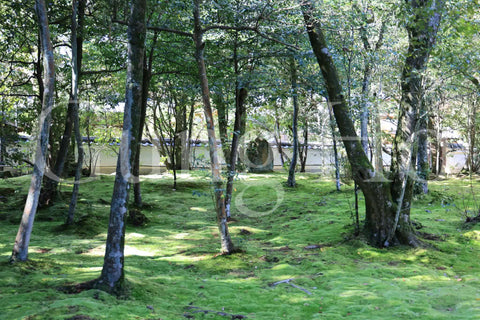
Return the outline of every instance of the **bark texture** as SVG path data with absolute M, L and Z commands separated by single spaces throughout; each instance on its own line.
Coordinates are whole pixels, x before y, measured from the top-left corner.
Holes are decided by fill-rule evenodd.
M 44 71 L 44 83 L 45 85 L 43 94 L 42 109 L 39 119 L 39 133 L 36 147 L 34 168 L 30 186 L 21 221 L 10 260 L 12 262 L 28 260 L 28 248 L 40 194 L 42 180 L 44 173 L 48 149 L 49 131 L 51 119 L 51 113 L 54 103 L 54 89 L 55 75 L 54 54 L 50 36 L 47 12 L 44 0 L 36 0 L 35 6 L 39 27 L 39 33 L 41 41 L 41 49 L 43 57 Z
M 122 137 L 117 164 L 113 193 L 111 203 L 110 217 L 103 268 L 100 276 L 95 283 L 95 287 L 113 294 L 120 295 L 125 294 L 124 271 L 125 217 L 127 213 L 127 207 L 129 192 L 129 181 L 131 177 L 131 167 L 135 156 L 137 134 L 142 94 L 143 65 L 145 42 L 146 26 L 145 22 L 146 0 L 132 0 L 128 29 L 128 59 L 125 102 Z

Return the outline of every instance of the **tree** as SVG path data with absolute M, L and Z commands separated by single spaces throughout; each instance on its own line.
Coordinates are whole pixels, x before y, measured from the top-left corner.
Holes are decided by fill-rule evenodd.
M 297 163 L 298 155 L 298 115 L 299 111 L 298 102 L 297 73 L 297 69 L 294 57 L 291 57 L 290 63 L 291 81 L 291 88 L 293 104 L 292 128 L 293 144 L 293 150 L 292 155 L 287 182 L 287 186 L 292 187 L 296 186 L 295 177 L 295 172 Z
M 220 234 L 222 252 L 228 254 L 233 253 L 235 249 L 228 230 L 227 217 L 225 209 L 225 205 L 223 187 L 223 180 L 221 176 L 221 170 L 218 155 L 213 115 L 210 99 L 210 91 L 208 83 L 207 74 L 204 57 L 204 52 L 205 44 L 203 39 L 203 35 L 205 31 L 202 27 L 200 15 L 200 6 L 201 0 L 194 0 L 194 30 L 193 37 L 196 49 L 195 56 L 197 62 L 199 78 L 201 86 L 203 106 L 207 128 L 212 177 L 214 192 L 214 199 L 217 216 L 217 221 Z
M 396 243 L 401 243 L 416 246 L 421 244 L 416 236 L 410 220 L 410 210 L 413 193 L 412 192 L 413 179 L 411 175 L 411 166 L 416 158 L 415 140 L 411 140 L 415 133 L 423 91 L 421 86 L 424 72 L 426 68 L 430 52 L 435 42 L 443 7 L 443 1 L 428 0 L 430 1 L 407 1 L 410 16 L 407 25 L 409 36 L 409 47 L 402 75 L 402 98 L 392 160 L 392 170 L 391 175 L 394 181 L 386 181 L 382 177 L 381 173 L 375 170 L 364 151 L 360 139 L 357 134 L 341 87 L 340 80 L 331 52 L 319 23 L 314 17 L 314 8 L 311 1 L 305 1 L 302 5 L 305 24 L 310 42 L 323 76 L 330 103 L 332 104 L 334 114 L 352 169 L 353 177 L 364 194 L 366 209 L 365 232 L 372 245 L 380 247 L 387 247 Z
M 44 0 L 36 0 L 35 7 L 38 20 L 44 68 L 44 81 L 45 85 L 43 94 L 42 109 L 39 119 L 39 132 L 37 140 L 34 169 L 28 194 L 12 254 L 10 260 L 12 262 L 27 260 L 29 243 L 39 199 L 42 179 L 44 174 L 47 154 L 51 114 L 54 103 L 55 68 L 53 48 L 50 37 L 50 33 L 47 15 L 47 11 Z
M 128 38 L 128 58 L 123 130 L 118 159 L 113 193 L 111 203 L 110 216 L 103 268 L 100 276 L 94 283 L 94 287 L 122 296 L 125 292 L 124 259 L 125 225 L 129 192 L 129 181 L 132 173 L 131 168 L 134 160 L 138 135 L 138 125 L 142 99 L 143 61 L 145 53 L 146 22 L 145 24 L 146 0 L 132 0 L 127 34 Z
M 66 224 L 68 225 L 73 224 L 75 211 L 79 189 L 79 185 L 82 172 L 83 162 L 84 159 L 83 140 L 80 129 L 80 120 L 79 109 L 78 90 L 80 77 L 82 38 L 84 16 L 85 4 L 86 0 L 80 0 L 78 3 L 77 0 L 72 0 L 72 24 L 71 28 L 72 32 L 72 81 L 70 97 L 71 102 L 69 104 L 73 104 L 73 123 L 75 136 L 75 140 L 77 148 L 77 162 L 75 170 L 75 178 Z

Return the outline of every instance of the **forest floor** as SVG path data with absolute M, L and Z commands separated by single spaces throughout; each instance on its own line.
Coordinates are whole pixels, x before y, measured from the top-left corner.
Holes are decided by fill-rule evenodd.
M 376 249 L 369 246 L 362 237 L 354 237 L 354 198 L 352 186 L 343 186 L 341 192 L 335 192 L 334 182 L 313 174 L 297 174 L 298 187 L 292 189 L 285 187 L 286 174 L 241 174 L 236 182 L 232 215 L 236 219 L 229 224 L 233 241 L 243 252 L 228 256 L 218 255 L 220 247 L 208 174 L 202 171 L 180 175 L 177 190 L 173 190 L 171 174 L 142 178 L 145 207 L 141 211 L 149 218 L 145 226 L 127 225 L 125 251 L 126 276 L 130 290 L 129 297 L 118 299 L 96 289 L 67 294 L 59 289 L 65 286 L 78 284 L 98 277 L 103 263 L 110 200 L 113 187 L 113 176 L 102 176 L 80 185 L 80 197 L 75 227 L 65 228 L 63 224 L 68 207 L 70 186 L 66 184 L 60 186 L 64 199 L 38 212 L 32 234 L 28 262 L 10 265 L 9 260 L 29 183 L 29 177 L 0 180 L 0 319 L 300 319 L 476 319 L 480 319 L 480 225 L 465 224 L 465 210 L 476 211 L 472 190 L 480 191 L 480 180 L 457 179 L 430 181 L 430 194 L 415 201 L 412 218 L 431 246 L 420 250 L 404 247 Z M 360 196 L 360 221 L 364 215 L 363 202 Z

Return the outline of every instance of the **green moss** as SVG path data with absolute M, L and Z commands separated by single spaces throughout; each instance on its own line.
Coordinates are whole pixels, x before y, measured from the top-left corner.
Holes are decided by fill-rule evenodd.
M 177 190 L 173 190 L 170 175 L 144 179 L 142 187 L 145 204 L 141 211 L 150 221 L 143 227 L 127 226 L 125 269 L 130 294 L 126 300 L 120 300 L 99 290 L 86 290 L 76 294 L 67 294 L 57 289 L 63 286 L 74 285 L 98 278 L 102 268 L 113 176 L 104 176 L 81 185 L 75 227 L 62 228 L 69 198 L 65 197 L 54 205 L 41 211 L 33 229 L 28 262 L 9 265 L 8 261 L 22 211 L 10 205 L 0 207 L 0 215 L 17 217 L 17 223 L 0 223 L 0 307 L 2 319 L 101 319 L 183 319 L 185 315 L 193 315 L 197 319 L 227 319 L 215 313 L 193 313 L 192 306 L 207 310 L 243 315 L 251 319 L 475 319 L 480 311 L 480 267 L 478 263 L 480 252 L 480 225 L 464 225 L 464 212 L 476 208 L 467 182 L 460 180 L 436 181 L 429 184 L 433 194 L 418 199 L 414 204 L 411 217 L 423 227 L 420 231 L 437 236 L 439 240 L 427 240 L 433 247 L 424 249 L 413 249 L 406 247 L 379 249 L 368 246 L 363 239 L 352 237 L 353 190 L 350 186 L 336 193 L 334 183 L 313 174 L 297 175 L 297 188 L 279 191 L 287 177 L 283 173 L 239 175 L 233 198 L 232 216 L 236 219 L 229 224 L 234 243 L 244 251 L 230 256 L 217 256 L 220 244 L 208 177 L 202 172 L 180 175 Z M 30 180 L 23 177 L 0 181 L 0 188 L 14 188 L 20 190 L 8 199 L 8 203 L 22 202 Z M 309 291 L 311 295 L 287 283 L 273 284 L 292 277 L 293 284 Z M 62 185 L 62 192 L 68 195 L 68 185 Z M 241 194 L 242 209 L 237 205 Z

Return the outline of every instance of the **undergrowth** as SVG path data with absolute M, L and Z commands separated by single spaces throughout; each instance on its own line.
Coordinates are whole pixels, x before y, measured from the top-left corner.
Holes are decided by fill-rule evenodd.
M 243 251 L 230 256 L 217 255 L 220 247 L 208 175 L 201 172 L 180 175 L 176 190 L 172 189 L 171 175 L 145 177 L 142 182 L 144 205 L 140 212 L 148 218 L 142 226 L 127 226 L 125 250 L 126 275 L 131 295 L 122 301 L 96 289 L 67 294 L 59 289 L 94 279 L 99 276 L 103 262 L 113 176 L 103 176 L 81 185 L 75 226 L 65 228 L 64 221 L 68 206 L 69 185 L 62 185 L 63 198 L 54 205 L 40 210 L 33 229 L 28 262 L 9 265 L 8 261 L 20 219 L 22 206 L 29 182 L 28 176 L 0 181 L 0 189 L 10 189 L 0 205 L 0 319 L 312 319 L 478 319 L 480 312 L 480 296 L 479 285 L 480 227 L 474 224 L 465 224 L 462 212 L 474 206 L 469 183 L 456 179 L 430 182 L 431 194 L 415 201 L 412 217 L 421 232 L 430 236 L 432 246 L 426 249 L 399 247 L 388 249 L 371 248 L 361 237 L 353 237 L 354 226 L 352 219 L 353 188 L 348 186 L 336 193 L 334 183 L 314 174 L 297 175 L 297 188 L 289 189 L 282 183 L 287 179 L 283 173 L 240 175 L 236 181 L 232 209 L 233 220 L 229 225 L 234 243 Z M 364 204 L 360 200 L 361 216 Z

